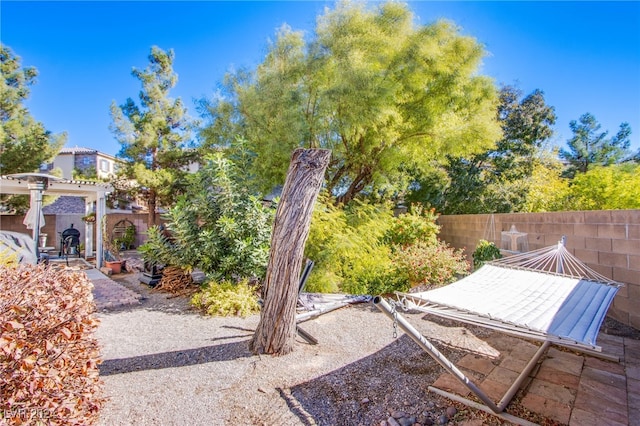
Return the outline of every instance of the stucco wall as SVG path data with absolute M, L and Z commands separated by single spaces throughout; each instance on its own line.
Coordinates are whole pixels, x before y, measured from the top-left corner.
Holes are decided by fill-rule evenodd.
M 456 248 L 464 248 L 469 258 L 480 238 L 490 240 L 501 246 L 501 232 L 510 230 L 511 226 L 515 225 L 518 231 L 526 233 L 530 251 L 555 244 L 565 235 L 567 238 L 566 247 L 573 254 L 594 270 L 607 277 L 626 284 L 617 295 L 609 312 L 610 316 L 624 323 L 640 329 L 640 210 L 622 210 L 618 211 L 592 211 L 479 215 L 462 215 L 442 216 L 437 220 L 441 227 L 440 238 Z

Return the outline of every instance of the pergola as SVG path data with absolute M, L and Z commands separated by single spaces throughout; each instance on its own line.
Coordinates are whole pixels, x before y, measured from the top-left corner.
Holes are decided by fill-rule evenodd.
M 31 196 L 31 208 L 36 208 L 36 225 L 33 230 L 33 236 L 36 249 L 39 245 L 38 238 L 40 229 L 39 220 L 42 207 L 42 195 L 73 196 L 85 198 L 85 210 L 87 214 L 95 211 L 97 228 L 95 245 L 96 259 L 96 266 L 101 268 L 103 259 L 103 230 L 101 224 L 106 211 L 106 196 L 114 190 L 110 184 L 98 182 L 66 180 L 45 174 L 37 173 L 22 173 L 18 174 L 0 176 L 0 194 L 22 194 Z M 85 258 L 93 252 L 93 223 L 85 222 Z

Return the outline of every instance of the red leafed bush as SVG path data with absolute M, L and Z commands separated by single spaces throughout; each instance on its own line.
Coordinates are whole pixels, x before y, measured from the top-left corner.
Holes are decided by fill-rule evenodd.
M 84 273 L 62 271 L 42 266 L 22 265 L 18 267 L 0 266 L 0 424 L 93 424 L 97 419 L 98 411 L 103 401 L 98 368 L 99 350 L 97 341 L 93 335 L 98 323 L 93 314 L 95 308 L 91 292 L 91 284 Z
M 408 277 L 409 282 L 412 287 L 423 285 L 430 286 L 440 286 L 448 284 L 454 281 L 459 275 L 466 275 L 469 271 L 470 266 L 465 257 L 463 250 L 456 250 L 440 240 L 433 244 L 422 242 L 404 247 L 394 253 L 394 260 L 399 270 Z

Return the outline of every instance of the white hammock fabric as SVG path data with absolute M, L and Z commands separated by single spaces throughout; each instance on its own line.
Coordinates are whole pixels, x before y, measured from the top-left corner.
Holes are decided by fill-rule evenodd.
M 597 351 L 601 350 L 596 344 L 596 337 L 609 307 L 621 284 L 614 282 L 591 270 L 570 254 L 561 243 L 556 246 L 486 264 L 476 272 L 450 285 L 421 293 L 399 293 L 405 306 L 444 317 L 500 330 L 504 332 Z

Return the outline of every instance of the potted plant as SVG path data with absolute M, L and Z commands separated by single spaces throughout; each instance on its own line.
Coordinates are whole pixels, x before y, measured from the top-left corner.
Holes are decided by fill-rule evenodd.
M 114 274 L 119 274 L 122 270 L 122 264 L 123 262 L 120 255 L 117 244 L 115 244 L 109 240 L 105 239 L 103 244 L 104 250 L 104 254 L 103 252 L 105 266 L 111 269 Z

